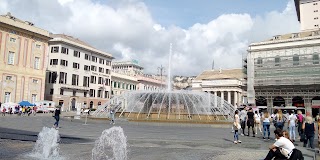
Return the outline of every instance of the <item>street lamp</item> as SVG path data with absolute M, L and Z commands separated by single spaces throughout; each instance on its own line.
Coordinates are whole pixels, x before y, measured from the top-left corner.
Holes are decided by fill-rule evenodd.
M 160 87 L 162 91 L 162 78 L 164 71 L 165 73 L 165 68 L 161 65 L 162 66 L 158 67 L 158 71 L 160 74 L 161 83 L 161 87 Z

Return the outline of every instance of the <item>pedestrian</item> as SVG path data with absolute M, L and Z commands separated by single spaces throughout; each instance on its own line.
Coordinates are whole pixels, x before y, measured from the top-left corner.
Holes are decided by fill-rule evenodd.
M 36 116 L 37 110 L 37 106 L 34 106 L 33 108 L 33 112 L 34 116 Z
M 24 107 L 22 107 L 22 115 L 24 116 L 26 112 L 26 108 Z
M 115 115 L 115 111 L 113 107 L 111 107 L 110 110 L 110 117 L 111 121 L 110 124 L 115 124 L 115 120 L 114 119 Z
M 269 141 L 270 139 L 270 123 L 272 119 L 268 111 L 264 111 L 264 113 L 262 117 L 263 127 L 263 139 L 266 139 L 266 135 L 267 134 L 268 134 L 268 138 L 267 138 Z
M 247 119 L 248 132 L 247 136 L 250 136 L 250 129 L 252 126 L 253 137 L 255 137 L 254 124 L 254 115 L 253 110 L 254 109 L 250 108 L 247 114 L 246 120 Z
M 9 113 L 11 116 L 12 112 L 12 107 L 10 107 L 9 109 Z
M 299 140 L 301 138 L 301 134 L 303 133 L 302 129 L 302 125 L 304 121 L 304 116 L 302 114 L 301 110 L 299 110 L 297 111 L 298 115 L 297 114 L 298 123 L 297 121 L 298 126 Z
M 245 133 L 246 119 L 247 111 L 247 107 L 246 107 L 240 112 L 239 117 L 240 115 L 240 121 L 242 132 L 242 134 L 240 135 L 244 136 L 245 135 L 244 131 Z
M 58 129 L 59 127 L 60 113 L 61 115 L 60 109 L 59 105 L 58 108 L 57 106 L 54 112 L 54 116 L 52 117 L 54 117 L 56 121 L 53 126 L 55 129 Z
M 254 117 L 255 127 L 255 133 L 256 135 L 258 131 L 256 130 L 259 129 L 261 135 L 262 135 L 261 122 L 261 117 L 259 113 L 257 112 L 259 111 L 255 111 Z
M 296 139 L 296 133 L 295 135 L 296 130 L 296 126 L 297 118 L 293 113 L 293 111 L 289 111 L 290 113 L 289 112 L 288 122 L 288 126 L 290 137 L 290 138 L 294 143 Z
M 235 111 L 234 120 L 233 126 L 234 130 L 234 142 L 235 144 L 240 143 L 242 142 L 239 140 L 239 132 L 238 132 L 241 127 L 240 123 L 240 119 L 238 113 L 240 112 L 237 110 Z
M 307 147 L 308 141 L 309 143 L 309 147 L 313 149 L 314 149 L 314 138 L 316 129 L 316 125 L 314 123 L 312 119 L 312 117 L 308 116 L 306 117 L 306 121 L 303 123 L 302 128 L 304 132 L 306 138 L 305 138 L 303 146 L 306 147 Z
M 317 119 L 318 133 L 318 148 L 320 149 L 320 118 Z M 320 152 L 320 150 L 318 151 Z
M 275 117 L 276 121 L 276 128 L 281 128 L 279 129 L 283 130 L 284 124 L 286 120 L 285 119 L 284 115 L 282 114 L 282 110 L 278 110 L 278 112 Z
M 2 116 L 5 116 L 6 112 L 6 108 L 4 107 L 3 106 L 2 112 Z
M 276 118 L 277 112 L 278 114 L 278 109 L 275 109 L 272 115 L 271 114 L 272 122 L 275 128 L 277 128 Z

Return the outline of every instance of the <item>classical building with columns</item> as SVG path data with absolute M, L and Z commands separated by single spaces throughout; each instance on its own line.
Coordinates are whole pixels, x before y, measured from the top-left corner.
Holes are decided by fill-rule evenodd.
M 48 40 L 50 39 L 49 32 L 45 30 L 35 27 L 33 23 L 21 20 L 8 13 L 7 15 L 1 15 L 0 18 L 0 86 L 0 102 L 4 103 L 9 102 L 19 102 L 23 100 L 27 100 L 33 103 L 36 101 L 44 99 L 45 83 L 45 72 L 46 74 Z
M 196 77 L 192 82 L 192 90 L 195 91 L 201 91 L 210 93 L 215 95 L 216 96 L 220 97 L 225 100 L 229 103 L 235 106 L 239 106 L 239 105 L 243 104 L 243 98 L 245 95 L 243 88 L 243 73 L 242 69 L 229 69 L 227 70 L 209 70 L 205 71 Z

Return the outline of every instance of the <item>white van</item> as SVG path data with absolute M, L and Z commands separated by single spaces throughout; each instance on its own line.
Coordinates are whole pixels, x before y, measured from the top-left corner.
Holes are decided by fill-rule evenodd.
M 55 102 L 51 101 L 47 101 L 45 100 L 43 101 L 39 101 L 35 102 L 35 104 L 37 107 L 37 112 L 43 112 L 45 113 L 54 112 L 55 108 Z

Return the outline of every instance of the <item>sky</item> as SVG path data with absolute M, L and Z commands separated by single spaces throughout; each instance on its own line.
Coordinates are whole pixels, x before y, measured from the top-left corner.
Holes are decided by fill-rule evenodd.
M 222 69 L 241 68 L 243 58 L 250 43 L 262 41 L 270 38 L 275 35 L 296 32 L 300 31 L 293 0 L 201 0 L 197 1 L 193 0 L 0 0 L 0 15 L 10 12 L 17 18 L 33 22 L 36 26 L 47 30 L 52 33 L 63 33 L 79 39 L 100 50 L 110 53 L 115 57 L 115 61 L 136 60 L 144 67 L 147 74 L 158 74 L 158 69 L 161 65 L 167 68 L 170 50 L 170 42 L 172 46 L 172 75 L 196 76 L 205 70 L 210 70 L 214 60 L 214 69 Z

